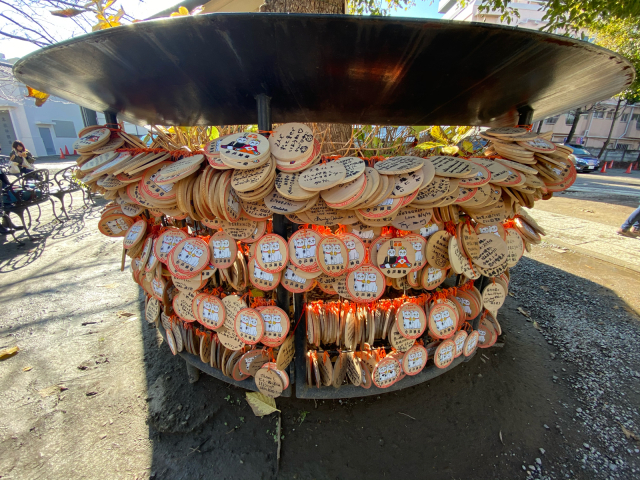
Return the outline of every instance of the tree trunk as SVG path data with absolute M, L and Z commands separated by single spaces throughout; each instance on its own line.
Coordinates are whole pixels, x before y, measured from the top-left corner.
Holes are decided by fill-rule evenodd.
M 575 133 L 577 125 L 580 119 L 580 115 L 582 111 L 581 108 L 578 108 L 575 113 L 571 128 L 565 143 L 568 144 L 571 142 Z
M 345 0 L 266 0 L 259 8 L 260 12 L 301 13 L 339 14 L 346 14 L 346 4 Z
M 608 136 L 601 149 L 598 155 L 598 159 L 600 159 L 602 155 L 605 151 L 610 142 L 613 130 L 615 126 L 618 116 L 618 112 L 623 98 L 619 98 L 613 117 L 611 125 Z
M 346 0 L 266 0 L 259 8 L 260 12 L 300 13 L 333 14 L 346 14 Z M 322 148 L 321 153 L 326 155 L 337 154 L 345 155 L 348 153 L 340 150 L 344 145 L 348 143 L 352 135 L 352 126 L 348 124 L 316 124 L 311 127 L 314 128 L 314 134 L 322 144 Z M 277 103 L 278 99 L 273 99 L 273 103 Z

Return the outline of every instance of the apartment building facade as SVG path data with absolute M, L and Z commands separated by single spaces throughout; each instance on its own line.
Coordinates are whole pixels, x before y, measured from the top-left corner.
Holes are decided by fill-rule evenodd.
M 572 142 L 594 149 L 602 147 L 609 133 L 616 108 L 617 100 L 611 99 L 593 105 L 579 106 L 586 112 L 581 114 Z M 623 150 L 640 150 L 640 104 L 626 105 L 623 101 L 612 134 L 609 148 Z M 495 10 L 480 14 L 479 10 L 482 0 L 471 0 L 463 8 L 454 0 L 440 0 L 438 12 L 443 14 L 443 19 L 462 21 L 470 21 L 497 24 L 504 24 L 500 18 L 500 13 Z M 545 2 L 540 0 L 520 0 L 516 2 L 511 2 L 509 6 L 519 11 L 520 18 L 512 17 L 510 25 L 514 27 L 538 30 L 544 26 L 542 6 Z M 542 132 L 553 131 L 553 141 L 563 143 L 568 135 L 575 117 L 574 112 L 568 112 L 561 115 L 545 119 L 534 124 L 534 130 Z

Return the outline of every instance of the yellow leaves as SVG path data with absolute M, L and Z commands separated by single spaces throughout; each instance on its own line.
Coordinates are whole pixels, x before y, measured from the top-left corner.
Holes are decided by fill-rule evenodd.
M 474 148 L 473 143 L 467 140 L 464 140 L 462 143 L 462 147 L 465 151 L 470 153 L 474 151 Z
M 3 360 L 11 357 L 18 353 L 19 349 L 20 348 L 16 346 L 14 347 L 8 348 L 1 350 L 0 351 L 0 360 Z M 275 401 L 274 404 L 275 406 Z
M 42 106 L 47 100 L 48 99 L 50 95 L 46 93 L 37 90 L 31 87 L 27 86 L 28 94 L 26 97 L 27 98 L 31 97 L 36 99 L 34 104 L 38 107 Z
M 459 148 L 456 146 L 448 146 L 442 148 L 442 153 L 446 155 L 451 156 L 455 155 L 459 152 Z
M 443 129 L 439 126 L 433 126 L 430 131 L 430 135 L 436 140 L 445 145 L 449 143 L 449 139 Z
M 174 12 L 170 14 L 170 17 L 183 16 L 188 16 L 189 14 L 189 10 L 186 8 L 182 6 L 180 6 L 177 12 Z
M 253 411 L 255 415 L 261 417 L 265 415 L 268 415 L 276 411 L 281 411 L 276 408 L 276 404 L 274 399 L 266 396 L 259 392 L 246 392 L 246 399 Z

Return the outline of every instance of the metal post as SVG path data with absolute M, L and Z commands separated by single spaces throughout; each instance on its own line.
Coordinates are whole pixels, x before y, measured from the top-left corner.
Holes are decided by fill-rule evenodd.
M 519 116 L 518 125 L 531 125 L 533 121 L 533 116 L 534 110 L 530 106 L 526 105 L 518 109 Z
M 117 128 L 117 113 L 109 111 L 105 111 L 104 114 L 107 127 L 112 128 Z

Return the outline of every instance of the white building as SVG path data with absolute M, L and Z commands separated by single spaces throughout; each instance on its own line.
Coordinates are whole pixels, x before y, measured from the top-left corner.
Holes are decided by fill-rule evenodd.
M 617 101 L 614 98 L 598 103 L 595 109 L 592 105 L 580 106 L 590 110 L 581 115 L 572 142 L 589 148 L 598 149 L 602 147 L 609 133 Z M 640 149 L 640 105 L 627 105 L 624 101 L 612 133 L 611 141 L 608 148 L 618 150 L 635 150 Z M 443 19 L 462 21 L 469 21 L 496 24 L 504 24 L 500 19 L 500 13 L 495 11 L 482 13 L 478 10 L 483 0 L 472 0 L 463 8 L 454 0 L 439 0 L 438 12 L 443 14 Z M 544 12 L 541 6 L 547 2 L 536 0 L 520 0 L 516 2 L 510 2 L 508 6 L 519 11 L 520 17 L 511 17 L 511 26 L 525 29 L 538 30 L 546 24 L 542 19 Z M 552 141 L 563 143 L 569 134 L 574 117 L 573 113 L 569 112 L 564 114 L 548 118 L 534 124 L 534 130 L 542 132 L 553 130 Z
M 60 151 L 65 152 L 65 146 L 68 152 L 73 154 L 73 144 L 77 139 L 78 132 L 85 127 L 81 108 L 77 105 L 56 97 L 50 97 L 41 107 L 36 107 L 34 98 L 26 98 L 27 92 L 26 87 L 15 80 L 12 73 L 12 64 L 14 59 L 6 61 L 0 53 L 0 145 L 2 149 L 0 155 L 10 155 L 12 142 L 19 139 L 35 157 L 51 155 L 60 155 Z M 125 132 L 140 136 L 146 135 L 147 129 L 126 123 Z M 99 111 L 97 120 L 99 124 L 104 122 L 104 117 Z

